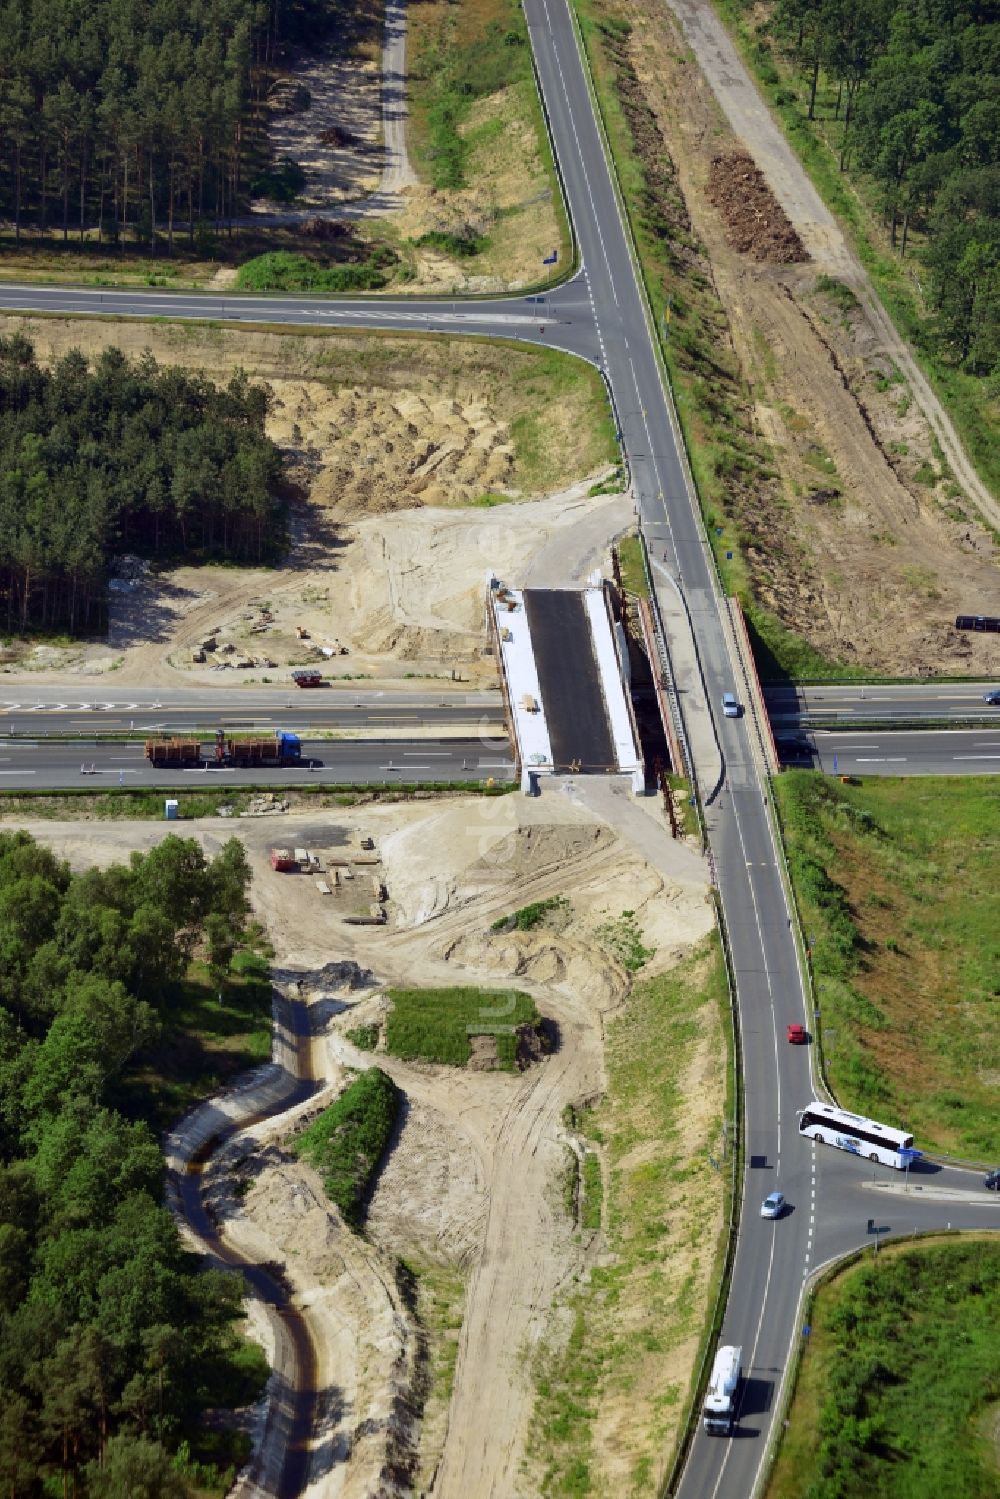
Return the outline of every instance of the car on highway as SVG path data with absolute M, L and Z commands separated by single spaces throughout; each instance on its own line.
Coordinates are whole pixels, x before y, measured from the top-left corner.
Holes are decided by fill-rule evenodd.
M 989 1172 L 984 1179 L 984 1187 L 990 1190 L 1000 1191 L 1000 1168 Z
M 797 1023 L 792 1023 L 787 1026 L 786 1034 L 787 1040 L 790 1044 L 805 1044 L 808 1039 L 808 1035 L 804 1026 Z
M 766 1196 L 761 1206 L 760 1217 L 767 1219 L 776 1219 L 782 1216 L 785 1205 L 784 1195 L 779 1191 L 775 1191 Z
M 741 706 L 735 694 L 731 692 L 725 692 L 722 696 L 722 705 L 724 716 L 734 718 L 738 718 L 741 713 Z
M 814 754 L 814 747 L 808 738 L 802 734 L 775 735 L 775 744 L 780 759 L 784 762 L 812 761 Z
M 1000 706 L 1000 689 L 994 689 L 983 694 L 983 701 L 989 705 Z

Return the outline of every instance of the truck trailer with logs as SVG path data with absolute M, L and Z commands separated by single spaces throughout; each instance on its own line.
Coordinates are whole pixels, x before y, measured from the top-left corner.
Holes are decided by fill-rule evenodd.
M 199 740 L 182 738 L 150 739 L 145 742 L 145 756 L 155 767 L 170 768 L 181 766 L 219 765 L 237 767 L 280 767 L 302 763 L 300 736 L 278 729 L 271 735 L 236 738 L 227 736 L 224 730 L 218 729 L 210 753 L 203 755 L 203 745 Z

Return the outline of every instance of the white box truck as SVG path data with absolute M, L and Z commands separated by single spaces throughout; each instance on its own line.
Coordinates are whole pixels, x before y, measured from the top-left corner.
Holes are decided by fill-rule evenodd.
M 703 1408 L 704 1429 L 707 1433 L 727 1435 L 731 1432 L 736 1410 L 736 1397 L 741 1375 L 741 1346 L 722 1346 L 717 1351 L 713 1365 Z

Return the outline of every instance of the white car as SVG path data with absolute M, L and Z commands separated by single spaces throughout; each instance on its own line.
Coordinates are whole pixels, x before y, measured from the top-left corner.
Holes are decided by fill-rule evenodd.
M 775 1191 L 767 1195 L 761 1205 L 760 1216 L 766 1219 L 777 1219 L 782 1215 L 785 1205 L 785 1199 L 783 1193 Z
M 722 695 L 722 705 L 724 716 L 734 718 L 739 718 L 741 711 L 741 706 L 735 694 L 727 692 Z

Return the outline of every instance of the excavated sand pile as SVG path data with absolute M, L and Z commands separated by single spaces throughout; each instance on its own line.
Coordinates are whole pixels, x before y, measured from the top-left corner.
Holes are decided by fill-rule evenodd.
M 507 428 L 496 420 L 482 401 L 443 398 L 434 402 L 415 392 L 357 388 L 332 391 L 318 381 L 277 381 L 274 408 L 268 426 L 273 439 L 292 453 L 311 479 L 311 499 L 339 518 L 386 512 L 422 505 L 459 505 L 511 484 L 515 452 Z

